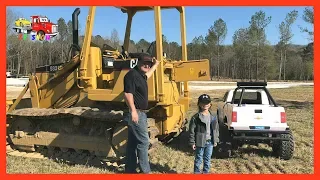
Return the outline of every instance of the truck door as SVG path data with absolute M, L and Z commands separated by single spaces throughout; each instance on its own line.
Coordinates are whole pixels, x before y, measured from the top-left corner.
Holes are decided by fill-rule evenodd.
M 39 28 L 39 19 L 37 18 L 33 18 L 33 19 L 32 23 L 33 21 L 32 26 L 33 31 L 34 30 L 38 30 Z

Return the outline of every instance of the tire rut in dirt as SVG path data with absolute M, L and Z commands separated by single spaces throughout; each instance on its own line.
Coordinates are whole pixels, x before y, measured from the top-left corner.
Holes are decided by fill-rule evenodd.
M 263 163 L 263 164 L 269 171 L 270 172 L 273 174 L 279 174 L 282 172 L 274 166 L 273 162 L 272 162 L 269 160 L 265 160 L 261 162 Z
M 244 165 L 243 167 L 243 160 L 236 160 L 235 164 L 236 168 L 236 172 L 239 174 L 249 174 L 250 172 L 247 168 L 246 169 Z
M 303 141 L 300 143 L 304 145 L 304 146 L 313 148 L 314 146 L 314 144 L 309 142 Z
M 235 167 L 237 167 L 234 161 L 232 160 L 230 160 L 226 162 L 226 166 L 228 170 L 229 173 L 235 173 L 237 168 Z
M 225 166 L 225 162 L 224 161 L 226 160 L 219 160 L 213 159 L 213 162 L 211 164 L 211 172 L 214 173 L 219 173 L 224 172 L 226 168 Z
M 244 165 L 248 170 L 250 173 L 258 174 L 261 172 L 257 169 L 256 169 L 255 163 L 254 165 L 253 162 L 250 162 L 253 160 L 249 159 L 251 160 L 246 160 L 244 163 Z
M 266 173 L 270 173 L 270 172 L 266 166 L 265 168 L 265 166 L 262 162 L 257 159 L 255 160 L 253 160 L 252 163 L 255 167 L 255 170 L 256 168 L 259 172 L 260 173 L 265 174 Z
M 211 163 L 211 169 L 212 173 L 229 173 L 233 174 L 237 173 L 237 167 L 236 163 L 232 160 L 228 160 L 222 159 L 224 160 L 218 159 L 220 160 L 213 159 L 213 163 Z
M 51 160 L 58 163 L 64 163 L 70 165 L 82 165 L 93 166 L 99 168 L 104 168 L 109 170 L 116 171 L 120 172 L 123 171 L 123 164 L 122 162 L 118 160 L 112 161 L 104 161 L 99 157 L 89 153 L 89 152 L 78 153 L 73 151 L 62 152 L 59 148 L 49 148 L 47 149 L 45 148 L 35 152 L 24 152 L 16 150 L 9 152 L 7 152 L 7 155 L 19 157 L 31 158 L 42 159 L 46 159 Z
M 280 170 L 280 173 L 284 174 L 288 173 L 287 172 L 283 166 L 280 161 L 276 161 L 278 162 L 275 162 L 274 166 L 279 172 Z

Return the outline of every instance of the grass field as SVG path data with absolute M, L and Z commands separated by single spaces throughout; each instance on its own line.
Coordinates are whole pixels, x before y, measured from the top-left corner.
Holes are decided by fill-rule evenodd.
M 238 173 L 242 174 L 253 173 L 314 173 L 314 119 L 313 114 L 314 112 L 313 87 L 296 87 L 287 89 L 269 89 L 277 103 L 285 107 L 287 114 L 287 121 L 293 132 L 295 140 L 295 150 L 294 157 L 290 160 L 286 161 L 275 158 L 271 156 L 271 148 L 261 143 L 258 147 L 245 145 L 236 152 L 233 158 L 225 159 L 220 159 L 212 158 L 212 173 Z M 161 145 L 154 151 L 150 155 L 150 162 L 153 173 L 193 173 L 193 153 L 191 149 L 187 144 L 187 133 L 183 133 L 168 145 Z M 70 165 L 52 160 L 36 159 L 28 159 L 19 157 L 7 156 L 7 173 L 77 173 L 122 173 L 122 170 L 116 170 L 106 167 L 98 167 L 82 165 Z M 189 118 L 196 110 L 196 104 L 197 98 L 200 94 L 205 93 L 209 94 L 213 99 L 213 109 L 216 109 L 216 103 L 222 99 L 225 90 L 214 90 L 210 91 L 191 91 L 193 98 L 190 111 L 188 113 Z

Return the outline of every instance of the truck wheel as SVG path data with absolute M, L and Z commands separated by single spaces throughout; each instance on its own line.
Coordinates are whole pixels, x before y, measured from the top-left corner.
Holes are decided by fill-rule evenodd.
M 217 112 L 217 117 L 219 124 L 223 124 L 220 119 L 219 116 L 218 110 Z
M 237 150 L 242 147 L 244 143 L 240 141 L 237 141 L 233 140 L 232 143 L 232 150 Z
M 284 160 L 288 160 L 292 158 L 294 151 L 294 141 L 293 136 L 291 131 L 287 134 L 281 134 L 281 137 L 285 138 L 289 138 L 289 140 L 285 140 L 280 142 L 278 146 L 279 147 L 275 147 L 274 145 L 273 150 L 274 150 L 276 155 L 280 157 L 280 158 Z
M 224 143 L 220 143 L 215 149 L 214 147 L 214 156 L 219 159 L 231 158 L 232 156 L 232 148 L 230 143 L 222 142 Z
M 228 123 L 227 118 L 226 116 L 223 121 L 223 123 Z

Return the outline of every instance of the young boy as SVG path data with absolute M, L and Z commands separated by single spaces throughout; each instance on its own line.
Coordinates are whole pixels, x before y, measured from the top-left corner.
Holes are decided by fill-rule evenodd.
M 200 164 L 201 166 L 203 160 L 203 173 L 209 173 L 210 171 L 211 164 L 210 160 L 212 155 L 213 147 L 216 147 L 219 140 L 219 126 L 218 122 L 216 118 L 210 110 L 211 106 L 211 100 L 210 96 L 206 94 L 202 94 L 198 99 L 198 106 L 199 110 L 196 114 L 192 116 L 189 126 L 190 138 L 189 142 L 193 150 L 195 150 L 194 171 L 195 174 L 201 173 L 200 168 Z

